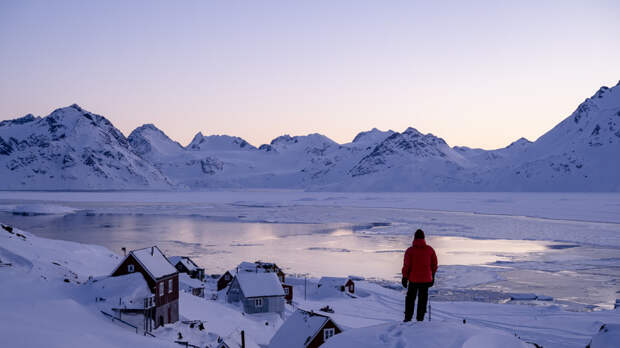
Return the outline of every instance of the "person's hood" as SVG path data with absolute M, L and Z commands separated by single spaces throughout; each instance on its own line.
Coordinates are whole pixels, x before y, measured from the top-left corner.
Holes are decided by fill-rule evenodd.
M 425 247 L 427 245 L 425 241 L 425 239 L 414 239 L 413 243 L 412 244 L 413 247 Z

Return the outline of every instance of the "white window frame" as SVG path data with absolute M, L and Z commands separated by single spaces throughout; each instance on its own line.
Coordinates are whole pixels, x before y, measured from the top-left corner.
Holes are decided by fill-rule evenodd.
M 287 287 L 285 287 L 284 290 L 285 295 L 289 295 L 289 288 Z
M 173 279 L 169 279 L 168 282 L 168 293 L 172 293 L 173 291 Z
M 159 290 L 160 296 L 164 296 L 165 292 L 164 291 L 164 282 L 160 282 L 159 285 Z
M 129 273 L 133 273 L 135 270 L 135 266 L 132 264 L 128 264 L 127 269 L 127 270 Z
M 263 306 L 263 298 L 257 298 L 254 300 L 254 304 L 256 308 L 262 308 Z
M 325 328 L 323 331 L 324 341 L 326 341 L 331 337 L 335 335 L 335 328 Z

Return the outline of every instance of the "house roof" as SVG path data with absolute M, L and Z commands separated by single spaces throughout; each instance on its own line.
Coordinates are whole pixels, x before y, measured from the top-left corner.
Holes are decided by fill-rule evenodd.
M 150 276 L 154 279 L 158 279 L 171 274 L 178 273 L 177 269 L 172 265 L 157 246 L 149 247 L 130 251 L 127 256 L 112 273 L 114 273 L 127 258 L 131 256 L 135 258 L 143 267 Z
M 351 278 L 341 277 L 321 277 L 319 281 L 318 285 L 337 286 L 344 286 L 350 279 Z
M 305 347 L 310 343 L 313 339 L 330 319 L 328 316 L 299 309 L 294 313 L 282 324 L 280 328 L 272 338 L 269 344 L 269 348 Z
M 138 272 L 128 274 L 116 277 L 107 277 L 91 281 L 86 285 L 89 289 L 89 294 L 94 297 L 108 299 L 109 304 L 116 308 L 139 309 L 144 308 L 144 298 L 150 297 L 152 294 L 142 274 Z M 121 303 L 119 305 L 119 298 Z
M 236 276 L 243 294 L 246 298 L 253 297 L 281 296 L 285 295 L 281 282 L 275 273 L 261 273 L 239 272 Z
M 180 261 L 189 271 L 194 271 L 200 268 L 197 264 L 192 261 L 189 257 L 185 256 L 173 256 L 168 258 L 171 264 L 176 266 Z

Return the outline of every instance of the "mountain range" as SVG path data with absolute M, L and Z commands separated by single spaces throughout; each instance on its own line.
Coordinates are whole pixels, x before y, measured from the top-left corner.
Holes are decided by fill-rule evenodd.
M 173 190 L 227 188 L 282 188 L 333 191 L 549 191 L 620 192 L 620 83 L 612 88 L 602 87 L 591 97 L 582 102 L 573 113 L 534 142 L 522 138 L 502 149 L 488 150 L 448 145 L 445 140 L 432 134 L 424 134 L 411 127 L 401 132 L 374 129 L 360 133 L 350 143 L 339 144 L 321 134 L 298 136 L 283 135 L 257 148 L 241 138 L 227 135 L 204 135 L 199 132 L 187 146 L 181 145 L 152 124 L 142 125 L 126 137 L 107 119 L 74 105 L 58 109 L 44 117 L 27 116 L 0 122 L 0 189 L 11 190 Z

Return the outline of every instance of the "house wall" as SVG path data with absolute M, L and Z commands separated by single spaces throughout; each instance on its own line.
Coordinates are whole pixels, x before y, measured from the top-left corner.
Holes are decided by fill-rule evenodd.
M 285 301 L 284 296 L 274 296 L 272 297 L 260 297 L 263 301 L 262 307 L 257 307 L 255 304 L 255 298 L 242 298 L 243 307 L 245 313 L 251 314 L 256 313 L 268 313 L 266 312 L 280 313 L 284 312 L 284 307 Z
M 241 290 L 238 282 L 236 278 L 234 278 L 232 282 L 231 281 L 229 289 L 227 292 L 227 302 L 230 303 L 236 303 L 240 301 L 241 301 L 242 296 L 241 295 Z
M 155 328 L 159 327 L 160 321 L 160 317 L 163 317 L 163 323 L 166 324 L 177 322 L 179 319 L 179 309 L 178 300 L 177 300 L 164 304 L 155 308 Z M 169 307 L 170 309 L 170 321 L 168 317 L 168 311 Z
M 179 286 L 178 273 L 170 276 L 158 279 L 156 283 L 156 288 L 155 294 L 156 306 L 160 306 L 173 301 L 178 300 L 179 294 Z M 169 284 L 168 280 L 173 279 L 173 284 L 172 293 L 169 292 Z M 159 292 L 160 287 L 159 283 L 164 283 L 164 291 L 163 296 Z
M 335 325 L 331 319 L 327 321 L 323 327 L 317 334 L 314 338 L 307 346 L 307 348 L 316 348 L 320 346 L 324 343 L 325 343 L 323 330 L 327 328 L 334 328 L 335 330 L 335 334 L 337 334 L 341 333 L 341 330 Z
M 122 263 L 111 276 L 119 276 L 137 272 L 141 273 L 146 281 L 152 293 L 155 293 L 155 281 L 149 274 L 134 257 L 130 254 Z M 129 264 L 134 265 L 134 272 L 128 272 L 127 268 Z

